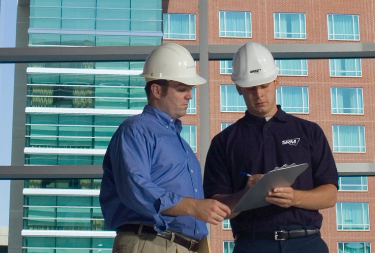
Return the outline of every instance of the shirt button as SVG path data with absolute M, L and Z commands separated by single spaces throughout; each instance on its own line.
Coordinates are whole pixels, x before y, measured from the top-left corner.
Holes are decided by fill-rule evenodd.
M 195 189 L 195 192 L 199 192 L 198 191 L 195 187 L 194 191 Z
M 169 128 L 168 124 L 166 127 L 167 128 Z
M 187 155 L 189 152 L 190 151 L 186 151 Z
M 193 173 L 193 170 L 190 170 L 191 173 Z
M 173 119 L 170 119 L 170 122 L 173 122 Z

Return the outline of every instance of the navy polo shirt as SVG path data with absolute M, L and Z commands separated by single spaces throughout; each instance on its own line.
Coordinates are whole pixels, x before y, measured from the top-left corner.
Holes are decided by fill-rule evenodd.
M 206 160 L 204 179 L 204 187 L 205 197 L 209 198 L 216 194 L 233 194 L 244 188 L 248 179 L 239 172 L 243 171 L 252 174 L 264 174 L 276 167 L 280 167 L 285 164 L 299 163 L 308 163 L 308 167 L 296 180 L 292 187 L 299 190 L 310 190 L 318 186 L 326 184 L 338 185 L 338 173 L 330 147 L 322 130 L 317 124 L 286 113 L 278 107 L 278 111 L 269 121 L 253 116 L 246 111 L 245 116 L 225 129 L 213 138 Z M 296 207 L 282 208 L 274 205 L 267 206 L 243 212 L 231 220 L 232 231 L 235 236 L 238 232 L 289 225 L 296 225 L 301 226 L 312 225 L 320 229 L 322 222 L 322 216 L 318 211 L 301 209 Z

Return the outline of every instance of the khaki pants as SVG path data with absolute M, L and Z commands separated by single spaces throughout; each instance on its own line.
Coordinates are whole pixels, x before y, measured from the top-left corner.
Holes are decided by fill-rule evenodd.
M 180 245 L 158 236 L 144 233 L 139 235 L 140 234 L 135 234 L 131 232 L 121 232 L 116 235 L 114 242 L 113 249 L 112 253 L 195 253 L 190 251 L 186 248 Z

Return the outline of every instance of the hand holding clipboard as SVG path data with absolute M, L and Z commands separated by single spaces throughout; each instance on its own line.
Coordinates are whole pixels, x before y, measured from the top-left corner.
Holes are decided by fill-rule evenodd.
M 293 164 L 281 167 L 277 167 L 273 170 L 267 173 L 251 188 L 244 195 L 237 204 L 233 210 L 233 212 L 240 212 L 264 206 L 271 204 L 265 200 L 268 193 L 273 189 L 278 187 L 282 187 L 291 186 L 295 180 L 301 173 L 307 169 L 308 165 L 306 162 L 302 164 Z

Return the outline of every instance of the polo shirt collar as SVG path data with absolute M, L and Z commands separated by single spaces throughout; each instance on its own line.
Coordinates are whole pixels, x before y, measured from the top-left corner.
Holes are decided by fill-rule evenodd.
M 257 124 L 264 125 L 266 122 L 265 118 L 261 117 L 257 117 L 253 115 L 252 115 L 246 110 L 244 119 L 246 123 L 251 124 Z M 278 110 L 277 110 L 276 114 L 269 120 L 277 120 L 283 122 L 287 121 L 286 120 L 287 114 L 282 110 L 280 105 L 277 105 Z

